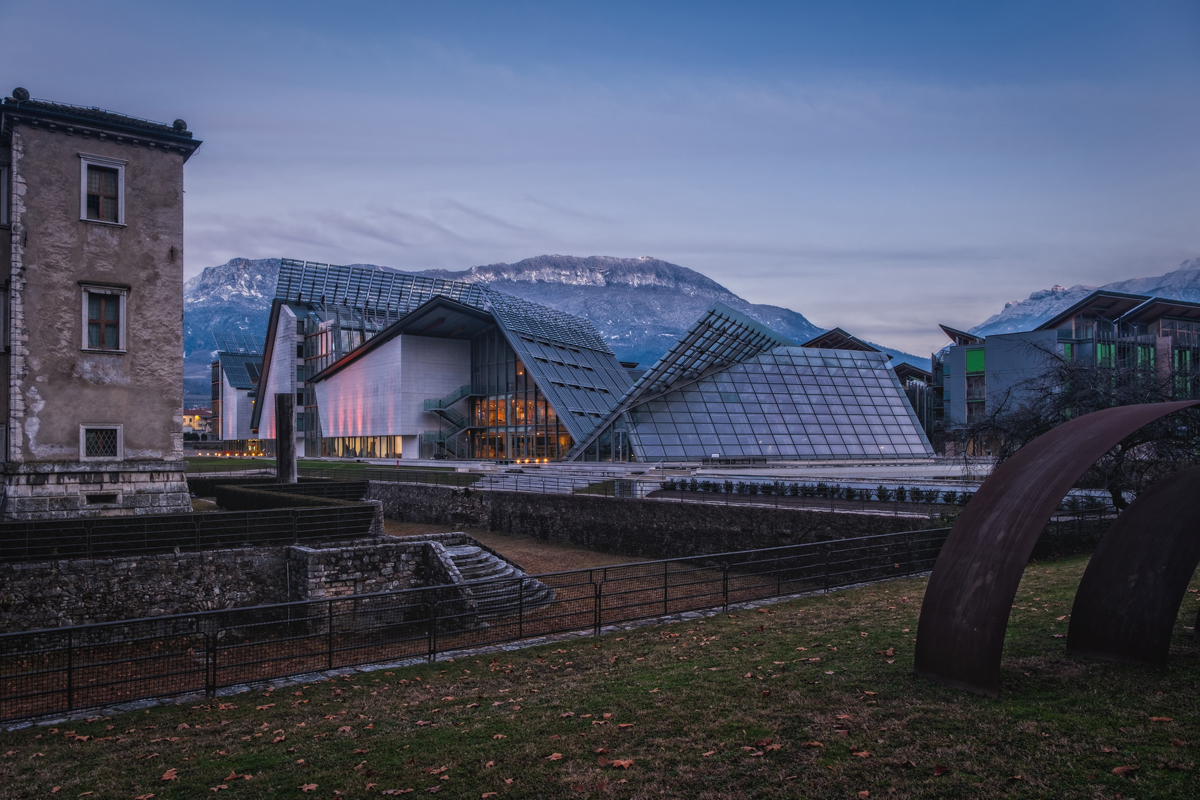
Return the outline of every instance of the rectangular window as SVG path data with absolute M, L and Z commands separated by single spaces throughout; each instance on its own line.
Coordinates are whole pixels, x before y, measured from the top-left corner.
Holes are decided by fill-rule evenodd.
M 124 190 L 126 161 L 88 154 L 80 153 L 82 169 L 81 182 L 81 220 L 120 225 L 124 225 Z
M 986 388 L 984 375 L 966 376 L 966 399 L 970 401 L 986 399 Z
M 968 425 L 984 421 L 986 414 L 986 402 L 969 402 L 967 405 L 967 417 L 966 421 Z
M 121 425 L 85 425 L 80 427 L 80 443 L 81 459 L 86 460 L 104 459 L 109 460 L 118 460 L 122 458 L 123 443 L 122 429 Z
M 119 175 L 116 169 L 88 165 L 87 170 L 87 219 L 114 223 L 118 222 L 118 187 Z
M 120 350 L 120 296 L 88 292 L 88 349 Z
M 114 284 L 89 284 L 81 281 L 82 293 L 82 321 L 83 331 L 81 347 L 86 350 L 120 353 L 126 350 L 125 322 L 128 287 Z
M 967 374 L 978 373 L 983 373 L 985 370 L 985 350 L 981 348 L 967 350 L 965 354 L 965 370 Z

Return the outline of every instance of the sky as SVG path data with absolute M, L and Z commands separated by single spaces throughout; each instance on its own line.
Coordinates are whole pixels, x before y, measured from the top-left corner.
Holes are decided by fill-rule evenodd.
M 823 327 L 840 326 L 863 338 L 923 355 L 947 344 L 936 323 L 967 329 L 1035 290 L 1166 273 L 1200 251 L 1200 2 L 918 2 L 492 2 L 126 2 L 41 0 L 0 5 L 9 82 L 40 99 L 94 106 L 165 122 L 181 117 L 204 144 L 186 166 L 185 254 L 188 276 L 234 257 L 288 257 L 336 263 L 375 263 L 404 270 L 459 269 L 546 254 L 652 256 L 700 271 L 750 301 L 787 306 Z

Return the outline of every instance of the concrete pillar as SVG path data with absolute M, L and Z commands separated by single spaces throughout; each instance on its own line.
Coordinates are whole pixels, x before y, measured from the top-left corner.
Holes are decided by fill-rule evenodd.
M 277 464 L 277 480 L 281 483 L 298 483 L 295 425 L 295 393 L 275 393 L 276 460 Z

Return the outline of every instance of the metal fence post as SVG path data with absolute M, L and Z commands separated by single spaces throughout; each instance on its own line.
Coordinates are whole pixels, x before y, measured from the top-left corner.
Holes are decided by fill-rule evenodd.
M 215 697 L 216 687 L 216 655 L 215 648 L 217 635 L 214 633 L 204 633 L 206 645 L 206 696 L 210 701 Z
M 429 663 L 433 663 L 436 659 L 437 647 L 437 603 L 436 600 L 432 603 L 428 603 L 427 607 L 429 611 L 428 646 L 428 652 L 427 659 Z
M 824 588 L 823 593 L 827 594 L 830 588 L 830 565 L 833 548 L 832 543 L 827 543 L 826 547 L 824 567 Z
M 334 630 L 333 601 L 327 601 L 327 669 L 332 670 L 333 666 L 334 648 Z
M 593 575 L 592 577 L 594 589 L 594 619 L 593 629 L 594 636 L 600 636 L 601 626 L 602 594 L 603 578 L 600 583 L 596 583 Z
M 663 561 L 663 596 L 664 606 L 663 613 L 667 615 L 669 607 L 669 561 Z
M 73 661 L 73 633 L 68 629 L 67 638 L 67 711 L 73 710 L 74 706 L 74 682 L 73 670 L 74 666 Z
M 727 562 L 722 565 L 722 605 L 723 611 L 728 611 L 729 603 L 728 580 L 729 576 L 729 563 Z
M 525 584 L 525 579 L 518 579 L 518 584 L 519 588 L 518 593 L 518 638 L 523 638 L 523 600 Z

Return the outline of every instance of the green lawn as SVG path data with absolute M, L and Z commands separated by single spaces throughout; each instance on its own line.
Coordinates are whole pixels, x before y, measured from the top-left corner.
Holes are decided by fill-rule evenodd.
M 1184 626 L 1194 619 L 1197 594 L 1188 594 L 1176 632 L 1169 669 L 1164 672 L 1070 659 L 1063 654 L 1066 618 L 1085 558 L 1030 566 L 1013 609 L 999 701 L 970 696 L 912 676 L 912 651 L 924 579 L 905 580 L 685 623 L 650 627 L 512 652 L 352 676 L 313 684 L 2 734 L 0 772 L 6 797 L 78 796 L 136 798 L 255 797 L 373 797 L 410 791 L 463 798 L 592 797 L 634 798 L 887 797 L 1000 798 L 1197 797 L 1199 651 Z

